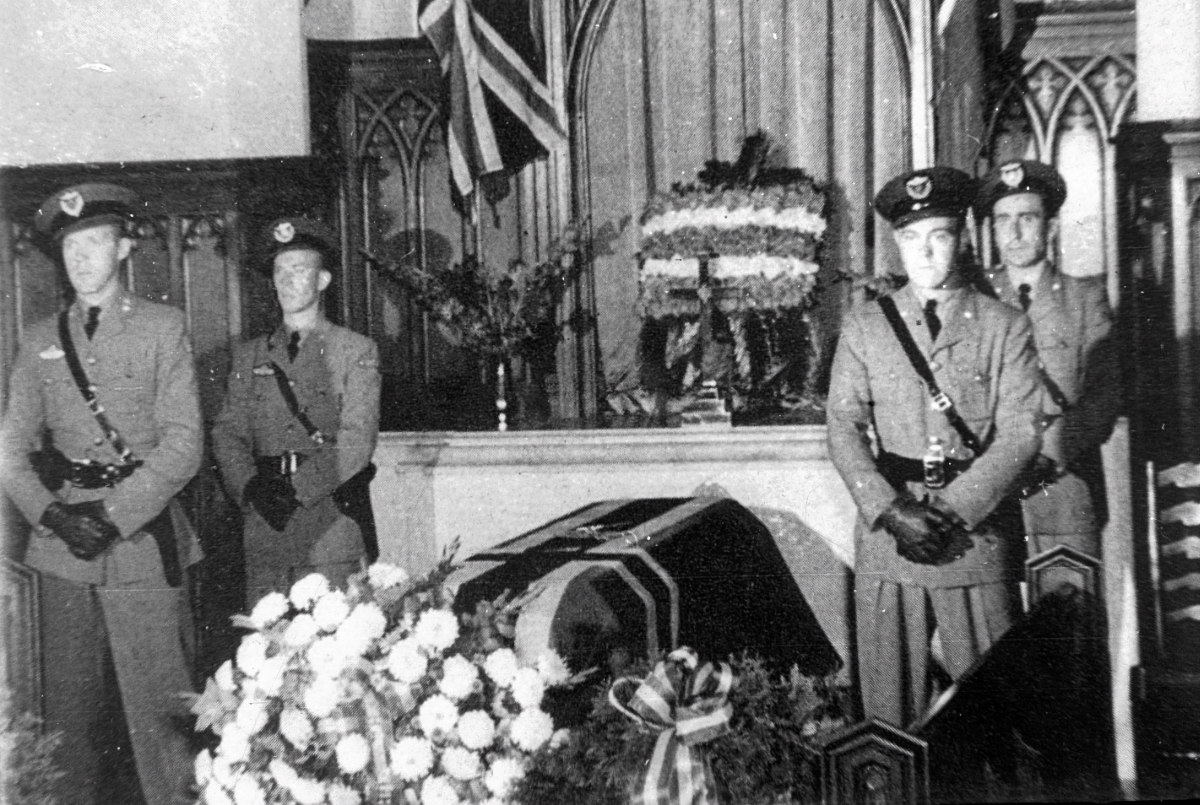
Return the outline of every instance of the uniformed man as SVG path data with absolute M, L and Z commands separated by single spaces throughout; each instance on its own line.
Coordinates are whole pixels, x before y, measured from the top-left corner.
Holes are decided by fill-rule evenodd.
M 227 397 L 212 429 L 213 445 L 227 491 L 243 508 L 247 606 L 272 590 L 286 591 L 294 581 L 313 571 L 325 574 L 335 584 L 342 584 L 364 559 L 364 529 L 374 534 L 367 494 L 378 431 L 380 391 L 377 347 L 371 339 L 329 322 L 322 308 L 323 293 L 332 280 L 333 237 L 320 223 L 304 218 L 284 218 L 268 226 L 265 237 L 273 282 L 284 320 L 274 332 L 237 346 L 234 351 Z
M 893 293 L 856 305 L 847 315 L 835 355 L 827 407 L 830 455 L 857 505 L 855 589 L 860 678 L 865 714 L 905 727 L 926 709 L 937 676 L 930 662 L 930 640 L 935 627 L 940 634 L 945 670 L 956 679 L 1009 627 L 1014 614 L 1011 583 L 1020 567 L 1022 540 L 1018 512 L 1004 502 L 1015 477 L 1040 447 L 1041 390 L 1029 321 L 1018 312 L 965 286 L 956 265 L 964 215 L 974 196 L 975 182 L 961 171 L 936 166 L 900 176 L 887 183 L 874 200 L 877 213 L 891 223 L 908 284 Z
M 985 177 L 975 208 L 977 215 L 989 216 L 1000 265 L 985 272 L 986 291 L 1031 318 L 1044 381 L 1047 428 L 1038 462 L 1031 467 L 1029 492 L 1023 506 L 1031 556 L 1065 544 L 1099 559 L 1105 500 L 1100 447 L 1111 433 L 1120 405 L 1120 385 L 1114 375 L 1118 365 L 1111 338 L 1112 316 L 1103 277 L 1081 278 L 1062 274 L 1047 256 L 1058 231 L 1058 213 L 1067 195 L 1066 183 L 1054 168 L 1038 162 L 1020 161 L 1001 165 Z
M 0 480 L 6 493 L 34 527 L 24 561 L 41 573 L 44 704 L 47 730 L 63 733 L 58 765 L 66 775 L 56 801 L 67 803 L 110 803 L 138 796 L 126 789 L 130 738 L 142 795 L 149 805 L 185 802 L 192 768 L 180 694 L 192 690 L 181 636 L 182 571 L 188 564 L 187 546 L 176 544 L 169 503 L 199 469 L 203 444 L 196 378 L 182 311 L 129 295 L 121 286 L 119 270 L 135 245 L 129 234 L 140 201 L 128 189 L 108 184 L 83 184 L 63 190 L 47 200 L 36 213 L 35 224 L 55 260 L 62 259 L 75 301 L 59 315 L 37 323 L 23 335 L 9 386 L 11 394 L 0 434 Z

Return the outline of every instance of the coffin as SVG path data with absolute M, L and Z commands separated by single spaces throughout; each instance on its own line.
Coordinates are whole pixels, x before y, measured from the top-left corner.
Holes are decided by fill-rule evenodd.
M 526 605 L 516 623 L 516 651 L 529 658 L 548 647 L 561 653 L 574 671 L 619 666 L 625 658 L 653 655 L 685 644 L 697 650 L 703 659 L 717 659 L 745 650 L 761 656 L 771 669 L 783 673 L 795 665 L 805 674 L 824 675 L 837 671 L 843 662 L 817 622 L 765 525 L 736 501 L 716 497 L 615 500 L 592 504 L 468 559 L 446 582 L 456 591 L 456 610 L 470 612 L 480 600 L 492 600 L 507 590 L 516 596 L 531 590 L 537 595 Z

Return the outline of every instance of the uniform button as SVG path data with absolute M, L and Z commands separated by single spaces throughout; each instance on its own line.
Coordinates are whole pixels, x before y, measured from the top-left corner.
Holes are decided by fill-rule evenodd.
M 102 445 L 104 440 L 99 437 L 97 437 L 93 439 L 93 445 L 97 446 L 101 446 Z
M 970 311 L 965 311 L 963 316 L 967 319 L 969 319 L 973 318 L 973 313 Z
M 929 364 L 930 369 L 935 371 L 941 368 L 941 364 L 936 361 L 931 361 Z
M 93 357 L 88 357 L 85 362 L 89 364 L 89 365 L 93 365 L 97 363 L 97 359 Z

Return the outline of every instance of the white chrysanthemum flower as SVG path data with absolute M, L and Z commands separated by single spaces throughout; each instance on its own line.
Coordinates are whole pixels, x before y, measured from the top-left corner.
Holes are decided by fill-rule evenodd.
M 453 613 L 445 610 L 434 609 L 423 612 L 416 623 L 414 630 L 414 637 L 420 645 L 431 648 L 439 652 L 445 651 L 454 643 L 458 635 L 458 621 Z
M 339 740 L 336 746 L 336 757 L 339 768 L 346 774 L 353 774 L 365 768 L 370 758 L 370 746 L 365 737 L 357 733 L 350 733 Z
M 216 781 L 212 781 L 204 788 L 203 799 L 205 805 L 234 805 L 234 801 L 224 789 Z
M 501 757 L 491 761 L 490 767 L 485 776 L 485 784 L 490 792 L 497 797 L 504 799 L 510 794 L 513 784 L 524 776 L 525 772 L 522 764 L 513 758 Z
M 458 710 L 454 703 L 442 695 L 433 695 L 420 705 L 418 718 L 421 729 L 429 737 L 435 739 L 442 735 L 450 732 L 455 726 L 458 716 Z
M 217 752 L 213 759 L 212 770 L 212 781 L 228 789 L 231 789 L 235 781 L 236 776 L 233 770 L 231 761 L 222 754 L 218 748 Z
M 337 681 L 329 677 L 318 677 L 305 691 L 303 699 L 304 707 L 309 713 L 317 718 L 322 718 L 330 715 L 338 704 L 340 692 Z
M 262 788 L 251 774 L 245 773 L 238 778 L 233 790 L 233 797 L 236 805 L 265 805 L 266 797 Z
M 268 771 L 277 784 L 286 789 L 290 790 L 299 779 L 299 775 L 292 766 L 277 758 L 271 760 L 268 766 Z
M 465 781 L 473 779 L 479 776 L 482 770 L 479 755 L 461 746 L 450 746 L 445 749 L 441 757 L 441 767 L 449 776 L 459 780 Z
M 319 805 L 326 800 L 326 789 L 322 783 L 314 779 L 301 777 L 293 785 L 289 790 L 295 800 L 301 805 Z
M 316 675 L 322 677 L 333 677 L 341 673 L 350 661 L 344 647 L 331 635 L 317 639 L 306 651 L 306 657 L 311 668 Z
M 472 694 L 478 680 L 478 669 L 473 663 L 460 655 L 453 655 L 443 662 L 443 676 L 439 683 L 439 690 L 451 700 L 459 701 Z
M 461 715 L 458 720 L 457 729 L 460 740 L 467 747 L 471 749 L 484 749 L 493 743 L 496 733 L 495 723 L 489 714 L 481 710 L 471 710 Z
M 428 660 L 420 650 L 416 641 L 410 638 L 399 640 L 390 650 L 387 659 L 387 669 L 394 679 L 407 684 L 415 683 L 423 677 L 428 667 Z
M 442 776 L 431 776 L 425 780 L 421 787 L 420 798 L 421 805 L 462 805 L 458 795 L 450 781 Z
M 267 701 L 260 699 L 253 699 L 247 698 L 241 702 L 236 712 L 235 719 L 236 723 L 249 736 L 255 735 L 265 727 L 270 717 Z
M 403 584 L 409 579 L 408 573 L 402 567 L 383 562 L 377 562 L 368 567 L 368 577 L 371 584 L 378 589 L 385 589 Z
M 570 730 L 564 727 L 556 730 L 551 736 L 550 741 L 550 747 L 554 749 L 562 748 L 570 741 Z
M 211 754 L 208 749 L 203 749 L 197 755 L 194 762 L 194 775 L 197 786 L 202 788 L 207 784 L 213 773 L 213 759 Z
M 337 628 L 335 637 L 346 653 L 356 657 L 366 652 L 372 643 L 384 634 L 386 627 L 386 617 L 375 603 L 365 603 L 356 606 Z
M 484 670 L 496 685 L 502 688 L 507 688 L 511 683 L 519 667 L 518 659 L 514 651 L 508 648 L 500 648 L 490 653 L 484 661 Z
M 213 678 L 220 689 L 227 692 L 234 692 L 237 688 L 237 684 L 234 677 L 233 670 L 233 662 L 227 659 L 217 670 L 214 674 Z
M 250 619 L 258 630 L 264 629 L 273 624 L 286 614 L 289 607 L 288 598 L 280 592 L 271 592 L 262 597 L 254 607 L 250 615 Z
M 335 782 L 330 785 L 328 791 L 328 800 L 331 805 L 361 805 L 361 795 L 355 790 L 343 784 Z
M 392 748 L 391 757 L 391 770 L 403 780 L 411 782 L 419 780 L 426 776 L 431 769 L 434 761 L 432 745 L 427 739 L 411 736 L 402 737 Z
M 527 752 L 534 752 L 541 748 L 550 738 L 554 730 L 553 720 L 549 714 L 537 708 L 529 708 L 522 711 L 513 721 L 510 728 L 510 732 L 513 742 L 519 747 Z
M 249 735 L 235 721 L 224 726 L 217 752 L 230 764 L 241 762 L 248 759 L 250 751 Z
M 313 607 L 312 614 L 321 630 L 328 632 L 335 630 L 350 613 L 350 608 L 345 592 L 338 590 L 334 590 L 320 598 Z
M 317 599 L 329 592 L 330 588 L 328 579 L 320 573 L 312 573 L 297 581 L 291 588 L 289 597 L 293 605 L 300 610 L 308 610 Z
M 536 664 L 536 670 L 547 687 L 553 687 L 564 684 L 570 677 L 570 671 L 566 663 L 558 653 L 552 650 L 546 650 L 539 655 Z
M 237 667 L 246 675 L 252 677 L 256 676 L 266 658 L 269 642 L 267 638 L 258 633 L 252 633 L 243 637 L 236 654 Z
M 296 647 L 305 646 L 315 638 L 319 632 L 319 627 L 315 619 L 311 614 L 305 612 L 297 615 L 291 622 L 284 633 L 283 640 L 288 645 Z
M 263 662 L 255 680 L 255 686 L 260 693 L 268 697 L 277 696 L 281 691 L 289 657 L 283 653 L 268 658 Z
M 296 748 L 302 750 L 308 747 L 315 733 L 311 719 L 302 711 L 293 707 L 288 707 L 280 714 L 279 730 L 283 737 Z
M 545 686 L 540 676 L 534 668 L 520 668 L 514 676 L 511 685 L 511 690 L 514 700 L 523 708 L 535 708 L 539 706 L 544 696 Z

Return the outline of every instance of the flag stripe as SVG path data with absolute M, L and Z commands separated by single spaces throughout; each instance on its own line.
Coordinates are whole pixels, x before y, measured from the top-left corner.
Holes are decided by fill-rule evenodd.
M 567 141 L 561 116 L 548 87 L 544 84 L 487 20 L 477 13 L 468 0 L 432 0 L 419 15 L 420 29 L 431 41 L 449 85 L 449 117 L 447 135 L 452 174 L 455 184 L 463 195 L 473 192 L 475 180 L 481 175 L 511 167 L 504 164 L 494 125 L 488 110 L 486 87 L 516 118 L 547 151 L 560 147 Z

